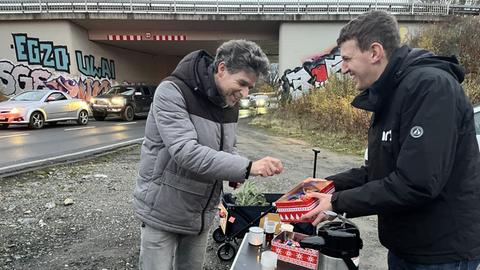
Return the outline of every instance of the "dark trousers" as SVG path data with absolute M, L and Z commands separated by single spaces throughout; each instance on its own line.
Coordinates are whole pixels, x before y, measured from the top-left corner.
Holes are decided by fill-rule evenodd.
M 419 264 L 408 262 L 392 253 L 393 252 L 388 252 L 388 264 L 389 270 L 480 270 L 480 258 L 472 260 L 465 260 L 448 263 L 436 264 Z

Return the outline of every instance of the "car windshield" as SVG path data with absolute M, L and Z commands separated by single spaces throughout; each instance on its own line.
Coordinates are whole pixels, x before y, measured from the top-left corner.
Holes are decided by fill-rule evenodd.
M 110 89 L 106 94 L 114 94 L 129 95 L 133 95 L 133 94 L 135 91 L 135 89 L 131 87 L 125 87 L 127 88 L 121 87 L 114 87 Z
M 18 95 L 13 98 L 12 99 L 12 100 L 17 101 L 39 101 L 45 96 L 46 92 L 40 91 L 27 91 L 29 92 L 25 92 Z
M 478 135 L 480 135 L 480 111 L 474 114 L 475 126 L 477 136 Z

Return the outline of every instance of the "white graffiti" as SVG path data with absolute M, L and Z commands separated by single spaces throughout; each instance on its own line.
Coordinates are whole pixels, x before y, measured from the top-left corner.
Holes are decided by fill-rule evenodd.
M 53 89 L 63 91 L 72 95 L 70 96 L 88 100 L 92 97 L 107 91 L 112 85 L 111 81 L 107 79 L 97 79 L 90 77 L 70 76 L 72 75 L 62 73 L 54 74 L 46 69 L 40 68 L 32 69 L 22 64 L 15 65 L 7 60 L 0 60 L 0 86 L 3 90 L 5 95 L 10 96 L 18 94 L 28 90 Z
M 8 61 L 2 60 L 0 63 L 0 86 L 3 86 L 6 95 L 8 96 L 16 94 L 18 92 L 22 92 L 26 90 L 35 90 L 47 88 L 44 83 L 47 79 L 51 77 L 52 73 L 47 70 L 43 69 L 31 69 L 27 66 L 21 64 L 15 65 Z
M 302 68 L 286 74 L 286 78 L 292 87 L 291 91 L 290 92 L 291 96 L 295 99 L 296 97 L 300 96 L 304 93 L 309 91 L 309 89 L 311 89 L 313 85 L 308 82 L 312 79 L 312 76 L 304 69 L 306 68 Z
M 294 99 L 299 97 L 306 93 L 311 89 L 315 87 L 317 88 L 325 84 L 329 77 L 340 72 L 342 60 L 338 47 L 334 47 L 329 53 L 317 56 L 304 62 L 301 67 L 297 67 L 293 70 L 287 69 L 281 79 L 283 83 L 282 86 L 284 93 L 283 95 L 287 95 Z

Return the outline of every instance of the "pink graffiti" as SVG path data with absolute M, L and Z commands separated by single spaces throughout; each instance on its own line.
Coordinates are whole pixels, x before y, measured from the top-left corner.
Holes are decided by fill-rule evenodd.
M 69 95 L 89 101 L 93 97 L 107 91 L 111 87 L 111 83 L 106 79 L 98 80 L 99 79 L 87 78 L 83 79 L 81 78 L 73 79 L 69 79 L 62 76 L 58 77 L 50 80 L 44 83 L 51 89 L 55 89 L 63 91 L 69 93 Z
M 7 60 L 0 60 L 0 87 L 4 89 L 4 93 L 8 96 L 11 96 L 29 90 L 51 89 L 64 91 L 68 93 L 73 97 L 80 98 L 88 101 L 91 97 L 96 96 L 104 92 L 111 87 L 111 82 L 106 79 L 96 79 L 89 77 L 84 78 L 78 77 L 69 78 L 65 75 L 55 75 L 46 69 L 40 68 L 31 69 L 30 67 L 22 64 L 16 65 Z

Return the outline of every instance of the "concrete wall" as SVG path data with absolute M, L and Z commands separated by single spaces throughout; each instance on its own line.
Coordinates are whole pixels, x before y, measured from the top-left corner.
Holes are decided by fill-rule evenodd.
M 86 30 L 70 22 L 59 20 L 57 21 L 3 21 L 0 25 L 0 39 L 5 42 L 0 43 L 0 86 L 7 95 L 14 95 L 30 89 L 40 89 L 47 88 L 58 89 L 69 92 L 72 96 L 87 99 L 104 91 L 112 85 L 124 83 L 158 83 L 175 64 L 177 59 L 173 57 L 160 58 L 150 55 L 131 51 L 90 41 Z

